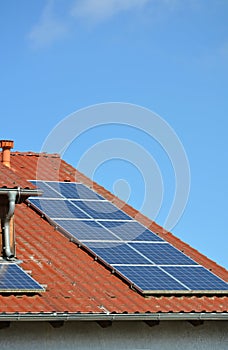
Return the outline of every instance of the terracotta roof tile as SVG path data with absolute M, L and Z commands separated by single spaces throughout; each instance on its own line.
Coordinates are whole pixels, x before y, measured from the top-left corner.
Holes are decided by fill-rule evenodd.
M 34 186 L 25 179 L 11 169 L 0 163 L 0 188 L 16 188 L 18 187 L 30 189 L 36 188 Z
M 33 277 L 40 283 L 48 286 L 44 293 L 34 295 L 8 296 L 0 295 L 0 313 L 50 313 L 54 312 L 61 313 L 92 313 L 99 314 L 108 312 L 113 313 L 129 313 L 206 312 L 228 312 L 228 296 L 150 296 L 146 298 L 137 292 L 129 288 L 128 284 L 123 281 L 91 256 L 52 227 L 46 220 L 25 204 L 20 204 L 16 206 L 15 219 L 17 250 L 17 257 L 23 261 L 22 266 L 25 270 L 31 271 Z M 14 152 L 11 157 L 12 169 L 19 182 L 18 173 L 21 179 L 36 179 L 38 167 L 39 179 L 63 181 L 67 179 L 71 181 L 81 181 L 92 186 L 97 192 L 121 206 L 124 211 L 130 215 L 137 216 L 137 220 L 150 227 L 162 237 L 180 249 L 186 251 L 188 255 L 206 267 L 211 269 L 219 276 L 228 281 L 228 272 L 161 227 L 118 199 L 112 194 L 97 184 L 93 183 L 83 175 L 56 155 L 39 154 L 30 152 L 26 153 Z M 5 171 L 1 176 L 4 182 Z

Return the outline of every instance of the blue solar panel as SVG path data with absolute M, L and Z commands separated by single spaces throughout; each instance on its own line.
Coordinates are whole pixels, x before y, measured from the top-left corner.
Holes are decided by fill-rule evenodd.
M 119 272 L 123 275 L 129 280 L 132 281 L 135 286 L 144 291 L 164 291 L 162 290 L 169 291 L 187 291 L 187 288 L 161 270 L 159 267 L 151 265 L 152 266 L 120 266 L 116 267 Z
M 139 254 L 138 254 L 130 247 L 126 244 L 121 244 L 120 242 L 112 243 L 112 244 L 104 242 L 87 242 L 86 245 L 98 256 L 111 265 L 116 264 L 149 264 L 148 260 Z
M 180 267 L 182 266 L 175 267 L 171 266 L 173 267 L 163 267 L 162 269 L 169 273 L 183 283 L 188 286 L 189 289 L 194 290 L 228 290 L 228 284 L 201 266 L 191 267 Z
M 207 291 L 211 290 L 224 291 L 228 291 L 228 287 L 226 283 L 201 266 L 148 229 L 136 221 L 119 209 L 82 184 L 68 183 L 46 182 L 38 181 L 37 184 L 44 192 L 44 197 L 50 199 L 30 199 L 30 202 L 52 219 L 56 224 L 85 245 L 96 255 L 108 264 L 112 266 L 142 291 L 183 291 L 187 292 L 193 290 Z M 59 200 L 51 198 L 59 198 Z
M 100 225 L 100 224 L 94 221 L 72 220 L 55 220 L 56 223 L 65 230 L 67 231 L 74 236 L 74 237 L 83 242 L 85 240 L 118 240 L 118 238 L 111 233 Z
M 0 292 L 8 292 L 6 293 L 13 292 L 39 292 L 44 291 L 44 288 L 31 277 L 20 268 L 17 264 L 7 263 L 0 263 Z
M 34 205 L 40 210 L 45 213 L 48 217 L 53 218 L 75 218 L 88 219 L 90 218 L 87 214 L 82 211 L 77 207 L 76 207 L 70 202 L 66 200 L 57 200 L 35 199 L 30 199 L 30 202 Z
M 153 233 L 142 225 L 135 221 L 129 221 L 131 222 L 125 221 L 102 221 L 101 224 L 120 237 L 122 240 L 127 241 L 163 241 L 160 237 Z
M 94 192 L 87 187 L 81 184 L 69 182 L 63 182 L 57 183 L 59 182 L 46 182 L 47 184 L 60 193 L 63 197 L 67 198 L 80 199 L 82 199 L 103 200 L 104 198 Z
M 174 247 L 167 243 L 130 243 L 130 245 L 142 253 L 148 258 L 152 261 L 151 262 L 157 265 L 191 265 L 196 264 L 193 260 L 188 257 L 181 252 L 174 248 Z
M 73 203 L 95 219 L 107 219 L 116 220 L 130 220 L 133 219 L 120 210 L 109 202 L 103 201 L 86 201 L 88 202 L 82 201 L 76 201 L 72 200 L 71 202 Z
M 57 198 L 62 197 L 59 194 L 43 182 L 41 181 L 29 181 L 32 183 L 37 187 L 43 191 L 42 199 L 43 198 Z

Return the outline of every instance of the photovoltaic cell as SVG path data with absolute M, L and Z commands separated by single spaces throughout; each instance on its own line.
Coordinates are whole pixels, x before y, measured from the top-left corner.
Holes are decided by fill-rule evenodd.
M 46 182 L 47 184 L 60 193 L 63 197 L 67 198 L 80 199 L 102 200 L 104 199 L 103 197 L 97 194 L 84 185 L 70 182 L 62 182 L 58 183 L 54 182 Z
M 156 266 L 117 266 L 117 270 L 129 280 L 133 282 L 133 284 L 142 290 L 147 291 L 163 291 L 161 290 L 171 291 L 173 290 L 178 291 L 182 290 L 187 291 L 187 288 L 182 285 L 163 271 Z
M 191 290 L 228 290 L 228 284 L 201 266 L 191 267 L 185 267 L 179 266 L 177 267 L 162 267 L 163 270 L 166 271 L 183 283 L 188 286 Z
M 139 254 L 138 254 L 130 247 L 126 244 L 122 244 L 118 242 L 115 243 L 117 244 L 112 243 L 112 244 L 104 242 L 97 242 L 99 243 L 94 242 L 90 243 L 91 242 L 87 242 L 86 245 L 98 256 L 111 265 L 118 264 L 148 264 L 148 260 Z
M 70 201 L 64 200 L 57 200 L 35 199 L 30 199 L 30 202 L 34 205 L 40 210 L 44 212 L 48 217 L 53 218 L 75 218 L 88 219 L 90 218 L 86 213 L 82 212 L 79 208 L 74 206 Z
M 102 219 L 123 220 L 130 220 L 133 219 L 126 214 L 110 203 L 105 201 L 88 201 L 90 202 L 76 201 L 72 200 L 71 202 L 84 211 L 89 215 L 95 219 Z
M 191 265 L 196 264 L 193 260 L 188 257 L 181 252 L 176 249 L 168 243 L 130 243 L 130 246 L 134 247 L 138 251 L 142 253 L 154 263 L 154 264 L 159 265 Z
M 144 226 L 135 221 L 120 221 L 116 222 L 112 221 L 102 221 L 101 224 L 120 237 L 122 240 L 127 241 L 163 241 L 160 237 L 144 227 Z
M 44 291 L 44 288 L 25 272 L 16 264 L 8 263 L 0 263 L 0 292 L 39 292 Z
M 74 237 L 83 242 L 85 240 L 118 240 L 118 238 L 116 237 L 98 223 L 94 221 L 72 220 L 55 220 L 56 223 L 65 230 L 67 231 L 74 236 Z

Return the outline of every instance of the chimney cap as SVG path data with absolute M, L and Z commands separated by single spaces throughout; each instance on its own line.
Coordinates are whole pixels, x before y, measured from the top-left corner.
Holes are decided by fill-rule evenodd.
M 14 141 L 10 140 L 0 140 L 0 148 L 5 149 L 10 149 L 14 147 Z

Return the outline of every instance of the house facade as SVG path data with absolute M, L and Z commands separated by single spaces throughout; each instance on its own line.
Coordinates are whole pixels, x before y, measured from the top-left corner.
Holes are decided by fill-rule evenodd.
M 185 321 L 176 321 L 161 321 L 159 324 L 152 326 L 143 321 L 114 321 L 110 327 L 102 328 L 96 321 L 67 321 L 59 328 L 55 328 L 47 322 L 22 322 L 18 321 L 12 322 L 9 328 L 1 329 L 0 334 L 0 341 L 1 349 L 10 349 L 14 350 L 23 349 L 32 349 L 37 350 L 50 349 L 65 350 L 76 349 L 109 349 L 114 350 L 118 349 L 123 350 L 144 350 L 153 349 L 157 350 L 184 349 L 188 350 L 197 349 L 217 349 L 226 350 L 228 341 L 227 337 L 228 329 L 227 321 L 205 321 L 197 326 Z

